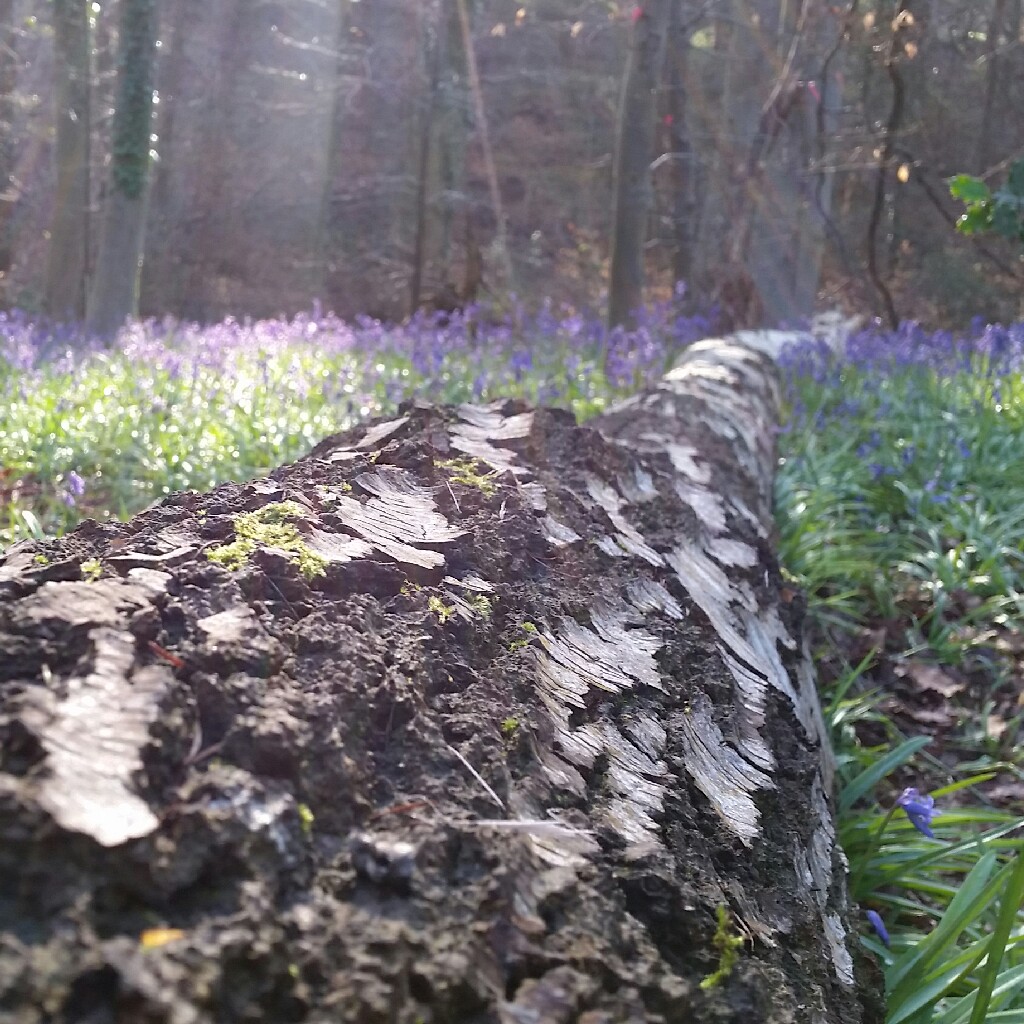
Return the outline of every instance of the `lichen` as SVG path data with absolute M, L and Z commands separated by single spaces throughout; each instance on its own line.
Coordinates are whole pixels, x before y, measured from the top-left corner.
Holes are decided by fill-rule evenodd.
M 297 527 L 290 520 L 304 515 L 303 508 L 291 500 L 267 505 L 258 510 L 240 515 L 234 523 L 236 538 L 233 542 L 210 549 L 207 553 L 208 559 L 234 571 L 241 569 L 246 563 L 251 553 L 261 546 L 278 548 L 295 556 L 291 560 L 308 580 L 326 575 L 327 560 L 314 552 L 303 541 Z

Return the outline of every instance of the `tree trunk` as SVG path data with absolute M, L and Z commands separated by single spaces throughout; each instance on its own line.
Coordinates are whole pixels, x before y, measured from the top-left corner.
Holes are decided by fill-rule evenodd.
M 692 15 L 689 5 L 680 0 L 672 5 L 665 64 L 666 74 L 667 110 L 673 231 L 673 281 L 692 284 L 695 250 L 699 233 L 699 168 L 690 139 L 688 92 L 690 36 L 692 30 L 688 20 Z
M 986 35 L 985 67 L 986 71 L 985 90 L 976 144 L 974 167 L 975 174 L 982 175 L 988 171 L 993 161 L 994 151 L 998 149 L 994 144 L 993 129 L 997 105 L 999 87 L 1005 80 L 1004 62 L 1001 57 L 1004 30 L 1007 24 L 1007 0 L 995 0 L 993 10 Z
M 84 0 L 55 0 L 53 6 L 56 139 L 56 188 L 51 226 L 45 292 L 45 307 L 50 316 L 80 320 L 84 317 L 88 262 L 90 202 L 91 66 L 91 36 L 89 20 L 89 3 Z
M 842 56 L 839 21 L 832 6 L 809 0 L 733 0 L 716 8 L 721 12 L 715 24 L 715 52 L 695 56 L 687 84 L 695 91 L 692 138 L 708 186 L 702 200 L 699 279 L 721 306 L 724 318 L 742 327 L 765 321 L 772 323 L 809 317 L 815 309 L 827 223 L 831 214 L 832 170 L 841 103 Z
M 838 19 L 827 6 L 805 0 L 788 4 L 780 17 L 779 38 L 785 48 L 777 80 L 774 105 L 763 126 L 769 137 L 754 140 L 759 152 L 749 197 L 753 214 L 751 237 L 747 252 L 748 270 L 759 294 L 766 321 L 771 324 L 808 318 L 814 313 L 824 248 L 826 219 L 831 213 L 832 173 L 829 167 L 834 149 L 838 114 L 841 108 L 841 63 L 834 59 L 830 68 L 822 69 L 824 56 L 839 34 Z
M 341 127 L 345 99 L 342 84 L 347 65 L 353 0 L 333 0 L 337 9 L 332 46 L 334 52 L 332 65 L 327 72 L 328 79 L 325 88 L 330 98 L 325 118 L 326 139 L 324 146 L 325 159 L 320 186 L 320 209 L 317 215 L 315 257 L 318 279 L 314 300 L 321 301 L 328 291 L 330 281 L 337 268 L 331 261 L 332 249 L 332 198 L 336 182 L 344 176 L 346 166 Z
M 422 43 L 425 87 L 419 105 L 415 216 L 415 228 L 411 264 L 409 303 L 409 314 L 414 315 L 421 305 L 427 250 L 428 205 L 431 199 L 429 183 L 432 153 L 438 148 L 431 144 L 435 129 L 435 112 L 440 82 L 442 44 L 435 11 L 425 5 L 420 11 L 420 27 Z
M 207 322 L 227 313 L 219 282 L 240 272 L 245 253 L 225 240 L 233 237 L 227 226 L 240 222 L 240 197 L 232 190 L 235 176 L 231 158 L 236 145 L 236 122 L 251 98 L 240 86 L 240 78 L 250 62 L 244 28 L 252 9 L 247 0 L 227 0 L 212 5 L 205 0 L 180 0 L 172 61 L 181 65 L 176 92 L 169 100 L 174 112 L 173 134 L 163 142 L 158 188 L 151 197 L 148 221 L 151 230 L 144 273 L 145 306 L 155 309 L 171 309 L 186 318 Z
M 776 347 L 777 337 L 759 336 L 694 345 L 660 387 L 579 428 L 568 413 L 508 403 L 445 410 L 409 404 L 398 418 L 334 437 L 265 480 L 173 496 L 124 525 L 86 523 L 62 541 L 18 545 L 0 565 L 0 728 L 0 999 L 12 1024 L 38 1024 L 44 1005 L 67 1020 L 403 1022 L 881 1022 L 877 990 L 861 976 L 830 804 L 832 765 L 801 624 L 801 604 L 785 590 L 770 543 L 777 386 L 771 361 L 751 346 Z M 731 938 L 739 958 L 721 963 Z M 98 558 L 100 579 L 82 567 Z
M 612 237 L 608 321 L 612 327 L 626 324 L 643 303 L 644 249 L 651 195 L 650 172 L 656 127 L 656 91 L 660 81 L 673 0 L 648 0 L 637 8 L 619 109 L 615 151 L 613 232 Z
M 137 315 L 150 161 L 150 142 L 157 15 L 156 0 L 121 0 L 118 89 L 112 134 L 110 173 L 103 213 L 103 221 L 95 273 L 89 295 L 87 314 L 87 330 L 96 337 L 111 338 L 131 316 Z
M 9 276 L 14 262 L 14 245 L 13 222 L 18 190 L 14 174 L 16 160 L 14 130 L 14 97 L 17 61 L 14 0 L 0 0 L 0 309 L 7 308 Z

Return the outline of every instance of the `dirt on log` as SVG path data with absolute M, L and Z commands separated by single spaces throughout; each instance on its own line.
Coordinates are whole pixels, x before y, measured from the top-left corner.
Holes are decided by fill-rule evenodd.
M 616 1024 L 620 1022 L 881 1022 L 878 974 L 859 954 L 830 807 L 831 765 L 796 596 L 783 585 L 773 550 L 770 502 L 778 392 L 772 362 L 746 339 L 697 344 L 659 388 L 582 427 L 568 413 L 509 403 L 448 409 L 406 405 L 398 418 L 333 437 L 264 480 L 171 496 L 124 525 L 86 523 L 58 542 L 21 544 L 0 562 L 0 1021 L 22 1024 L 203 1024 L 217 1022 Z

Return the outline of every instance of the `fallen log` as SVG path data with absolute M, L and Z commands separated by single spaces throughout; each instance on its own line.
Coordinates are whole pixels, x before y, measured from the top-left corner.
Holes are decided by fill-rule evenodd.
M 57 542 L 21 544 L 0 562 L 0 1016 L 17 1024 L 52 1022 L 532 1022 L 717 1021 L 881 1022 L 878 974 L 859 956 L 830 805 L 833 768 L 802 625 L 802 603 L 779 577 L 770 506 L 779 390 L 771 357 L 781 336 L 761 333 L 695 344 L 659 387 L 580 427 L 568 413 L 510 402 L 450 409 L 407 404 L 397 418 L 333 437 L 266 479 L 171 496 L 124 525 L 87 523 Z

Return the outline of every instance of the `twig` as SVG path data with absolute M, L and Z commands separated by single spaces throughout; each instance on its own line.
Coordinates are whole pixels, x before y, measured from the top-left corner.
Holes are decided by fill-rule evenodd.
M 449 749 L 462 763 L 470 773 L 480 784 L 491 798 L 502 810 L 506 809 L 503 801 L 464 756 L 463 754 L 450 744 L 445 743 Z

